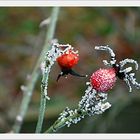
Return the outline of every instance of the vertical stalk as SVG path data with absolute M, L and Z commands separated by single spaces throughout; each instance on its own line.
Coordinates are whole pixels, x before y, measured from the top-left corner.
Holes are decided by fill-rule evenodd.
M 44 117 L 46 106 L 46 98 L 44 92 L 44 89 L 46 93 L 47 94 L 47 89 L 45 89 L 44 88 L 45 84 L 49 83 L 48 82 L 48 80 L 49 72 L 46 72 L 47 73 L 43 75 L 41 87 L 41 95 L 40 106 L 38 120 L 36 128 L 36 133 L 40 133 L 42 129 L 42 125 L 43 123 Z M 54 8 L 52 12 L 50 24 L 50 26 L 55 27 L 58 16 L 59 10 L 59 8 Z M 48 33 L 49 36 L 52 32 L 54 33 L 55 28 L 49 28 Z M 49 69 L 47 70 L 49 71 Z
M 51 20 L 50 24 L 49 25 L 48 30 L 45 41 L 42 51 L 40 54 L 40 55 L 37 62 L 31 75 L 31 77 L 28 82 L 25 89 L 24 89 L 23 93 L 23 97 L 19 111 L 19 112 L 16 118 L 15 123 L 13 127 L 12 132 L 16 133 L 20 132 L 21 127 L 23 123 L 23 121 L 27 112 L 29 105 L 33 92 L 35 85 L 40 74 L 40 68 L 39 70 L 41 62 L 45 59 L 44 57 L 44 53 L 50 49 L 50 42 L 53 38 L 56 24 L 57 16 L 57 12 L 58 14 L 59 9 L 58 7 L 54 7 L 52 11 Z

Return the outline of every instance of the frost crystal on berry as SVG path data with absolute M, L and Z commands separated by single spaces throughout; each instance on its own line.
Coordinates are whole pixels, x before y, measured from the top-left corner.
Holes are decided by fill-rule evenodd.
M 100 69 L 93 73 L 90 79 L 91 84 L 93 88 L 97 91 L 101 92 L 105 92 L 111 89 L 114 85 L 116 81 L 116 74 L 114 68 L 110 68 L 106 69 Z

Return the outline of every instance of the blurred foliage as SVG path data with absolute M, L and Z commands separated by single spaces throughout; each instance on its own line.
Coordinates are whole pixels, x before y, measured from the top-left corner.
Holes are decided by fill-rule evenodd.
M 66 8 L 61 8 L 55 36 L 60 41 L 58 42 L 66 44 L 68 43 L 78 49 L 80 54 L 80 60 L 78 65 L 74 69 L 82 74 L 87 74 L 90 76 L 92 72 L 104 66 L 101 61 L 106 58 L 108 59 L 108 54 L 96 52 L 93 47 L 96 45 L 105 45 L 109 44 L 116 53 L 118 61 L 127 57 L 135 59 L 140 63 L 140 8 L 77 8 L 68 7 Z M 9 132 L 13 124 L 21 102 L 22 94 L 20 86 L 25 84 L 32 70 L 42 48 L 46 28 L 39 28 L 40 22 L 49 16 L 51 8 L 12 8 L 0 8 L 0 87 L 0 132 Z M 112 105 L 111 109 L 105 112 L 104 114 L 86 118 L 76 125 L 72 125 L 69 129 L 65 127 L 58 132 L 61 133 L 118 133 L 140 133 L 140 91 L 134 89 L 133 93 L 129 93 L 126 85 L 119 78 L 116 85 L 109 93 L 109 100 Z M 88 81 L 88 78 L 78 78 L 70 76 L 66 79 L 62 77 L 57 84 L 56 79 L 60 69 L 56 63 L 51 72 L 49 83 L 49 95 L 51 98 L 47 105 L 48 110 L 45 116 L 45 122 L 43 126 L 44 130 L 50 126 L 55 121 L 59 114 L 67 106 L 72 108 L 76 108 L 78 103 L 86 88 L 85 82 Z M 34 133 L 37 120 L 40 97 L 40 86 L 41 76 L 36 86 L 23 127 L 22 128 L 22 133 Z M 137 74 L 138 81 L 140 81 L 140 70 Z

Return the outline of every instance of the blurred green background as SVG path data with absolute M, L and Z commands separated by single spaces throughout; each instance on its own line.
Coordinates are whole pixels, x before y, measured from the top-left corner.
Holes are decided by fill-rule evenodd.
M 65 8 L 61 8 L 56 29 L 55 36 L 59 41 L 59 43 L 70 44 L 80 51 L 80 60 L 77 66 L 75 66 L 74 70 L 82 74 L 87 74 L 90 76 L 93 72 L 101 67 L 105 67 L 102 62 L 103 59 L 109 59 L 109 55 L 107 53 L 97 52 L 93 49 L 95 45 L 110 45 L 113 50 L 115 51 L 118 61 L 127 58 L 131 58 L 137 60 L 140 64 L 140 8 L 94 8 L 96 7 L 90 8 L 69 7 Z M 22 97 L 23 96 L 21 91 L 20 86 L 25 84 L 29 75 L 31 73 L 39 55 L 43 45 L 47 27 L 39 28 L 39 25 L 41 21 L 50 16 L 51 8 L 44 7 L 40 8 L 12 8 L 0 8 L 0 132 L 2 133 L 10 131 L 15 119 L 16 115 L 18 112 Z M 112 106 L 111 108 L 101 115 L 96 115 L 92 117 L 87 117 L 75 125 L 71 125 L 71 128 L 63 127 L 58 133 L 140 133 L 140 91 L 135 89 L 130 93 L 128 92 L 128 88 L 124 82 L 118 79 L 115 87 L 108 94 L 109 98 L 108 99 Z M 84 93 L 86 87 L 85 83 L 90 80 L 87 78 L 80 78 L 69 76 L 66 80 L 63 76 L 57 84 L 56 78 L 60 71 L 60 69 L 56 63 L 51 72 L 49 82 L 49 91 L 48 93 L 51 99 L 47 104 L 47 112 L 45 116 L 45 120 L 42 128 L 45 130 L 52 125 L 62 111 L 67 106 L 71 108 L 76 108 L 81 97 Z M 35 88 L 34 92 L 21 132 L 24 133 L 34 133 L 37 122 L 40 98 L 40 88 L 41 76 Z M 140 81 L 140 70 L 136 73 L 137 81 Z

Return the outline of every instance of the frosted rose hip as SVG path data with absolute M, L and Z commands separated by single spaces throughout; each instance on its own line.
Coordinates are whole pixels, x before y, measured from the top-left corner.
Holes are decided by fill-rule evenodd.
M 111 89 L 112 89 L 112 88 L 114 85 L 116 81 L 116 73 L 114 68 L 110 68 L 108 69 L 100 69 L 93 73 L 90 79 L 91 84 L 94 89 L 100 92 L 105 92 Z
M 79 55 L 75 53 L 73 53 L 70 49 L 69 51 L 57 58 L 57 61 L 61 68 L 64 69 L 70 69 L 78 63 L 79 59 Z
M 61 73 L 58 75 L 57 80 L 58 81 L 61 76 L 65 76 L 69 74 L 73 75 L 74 76 L 82 77 L 86 77 L 85 75 L 81 75 L 71 69 L 78 63 L 79 59 L 79 56 L 78 51 L 75 51 L 71 49 L 67 50 L 64 54 L 60 55 L 57 59 L 57 61 L 61 69 Z

